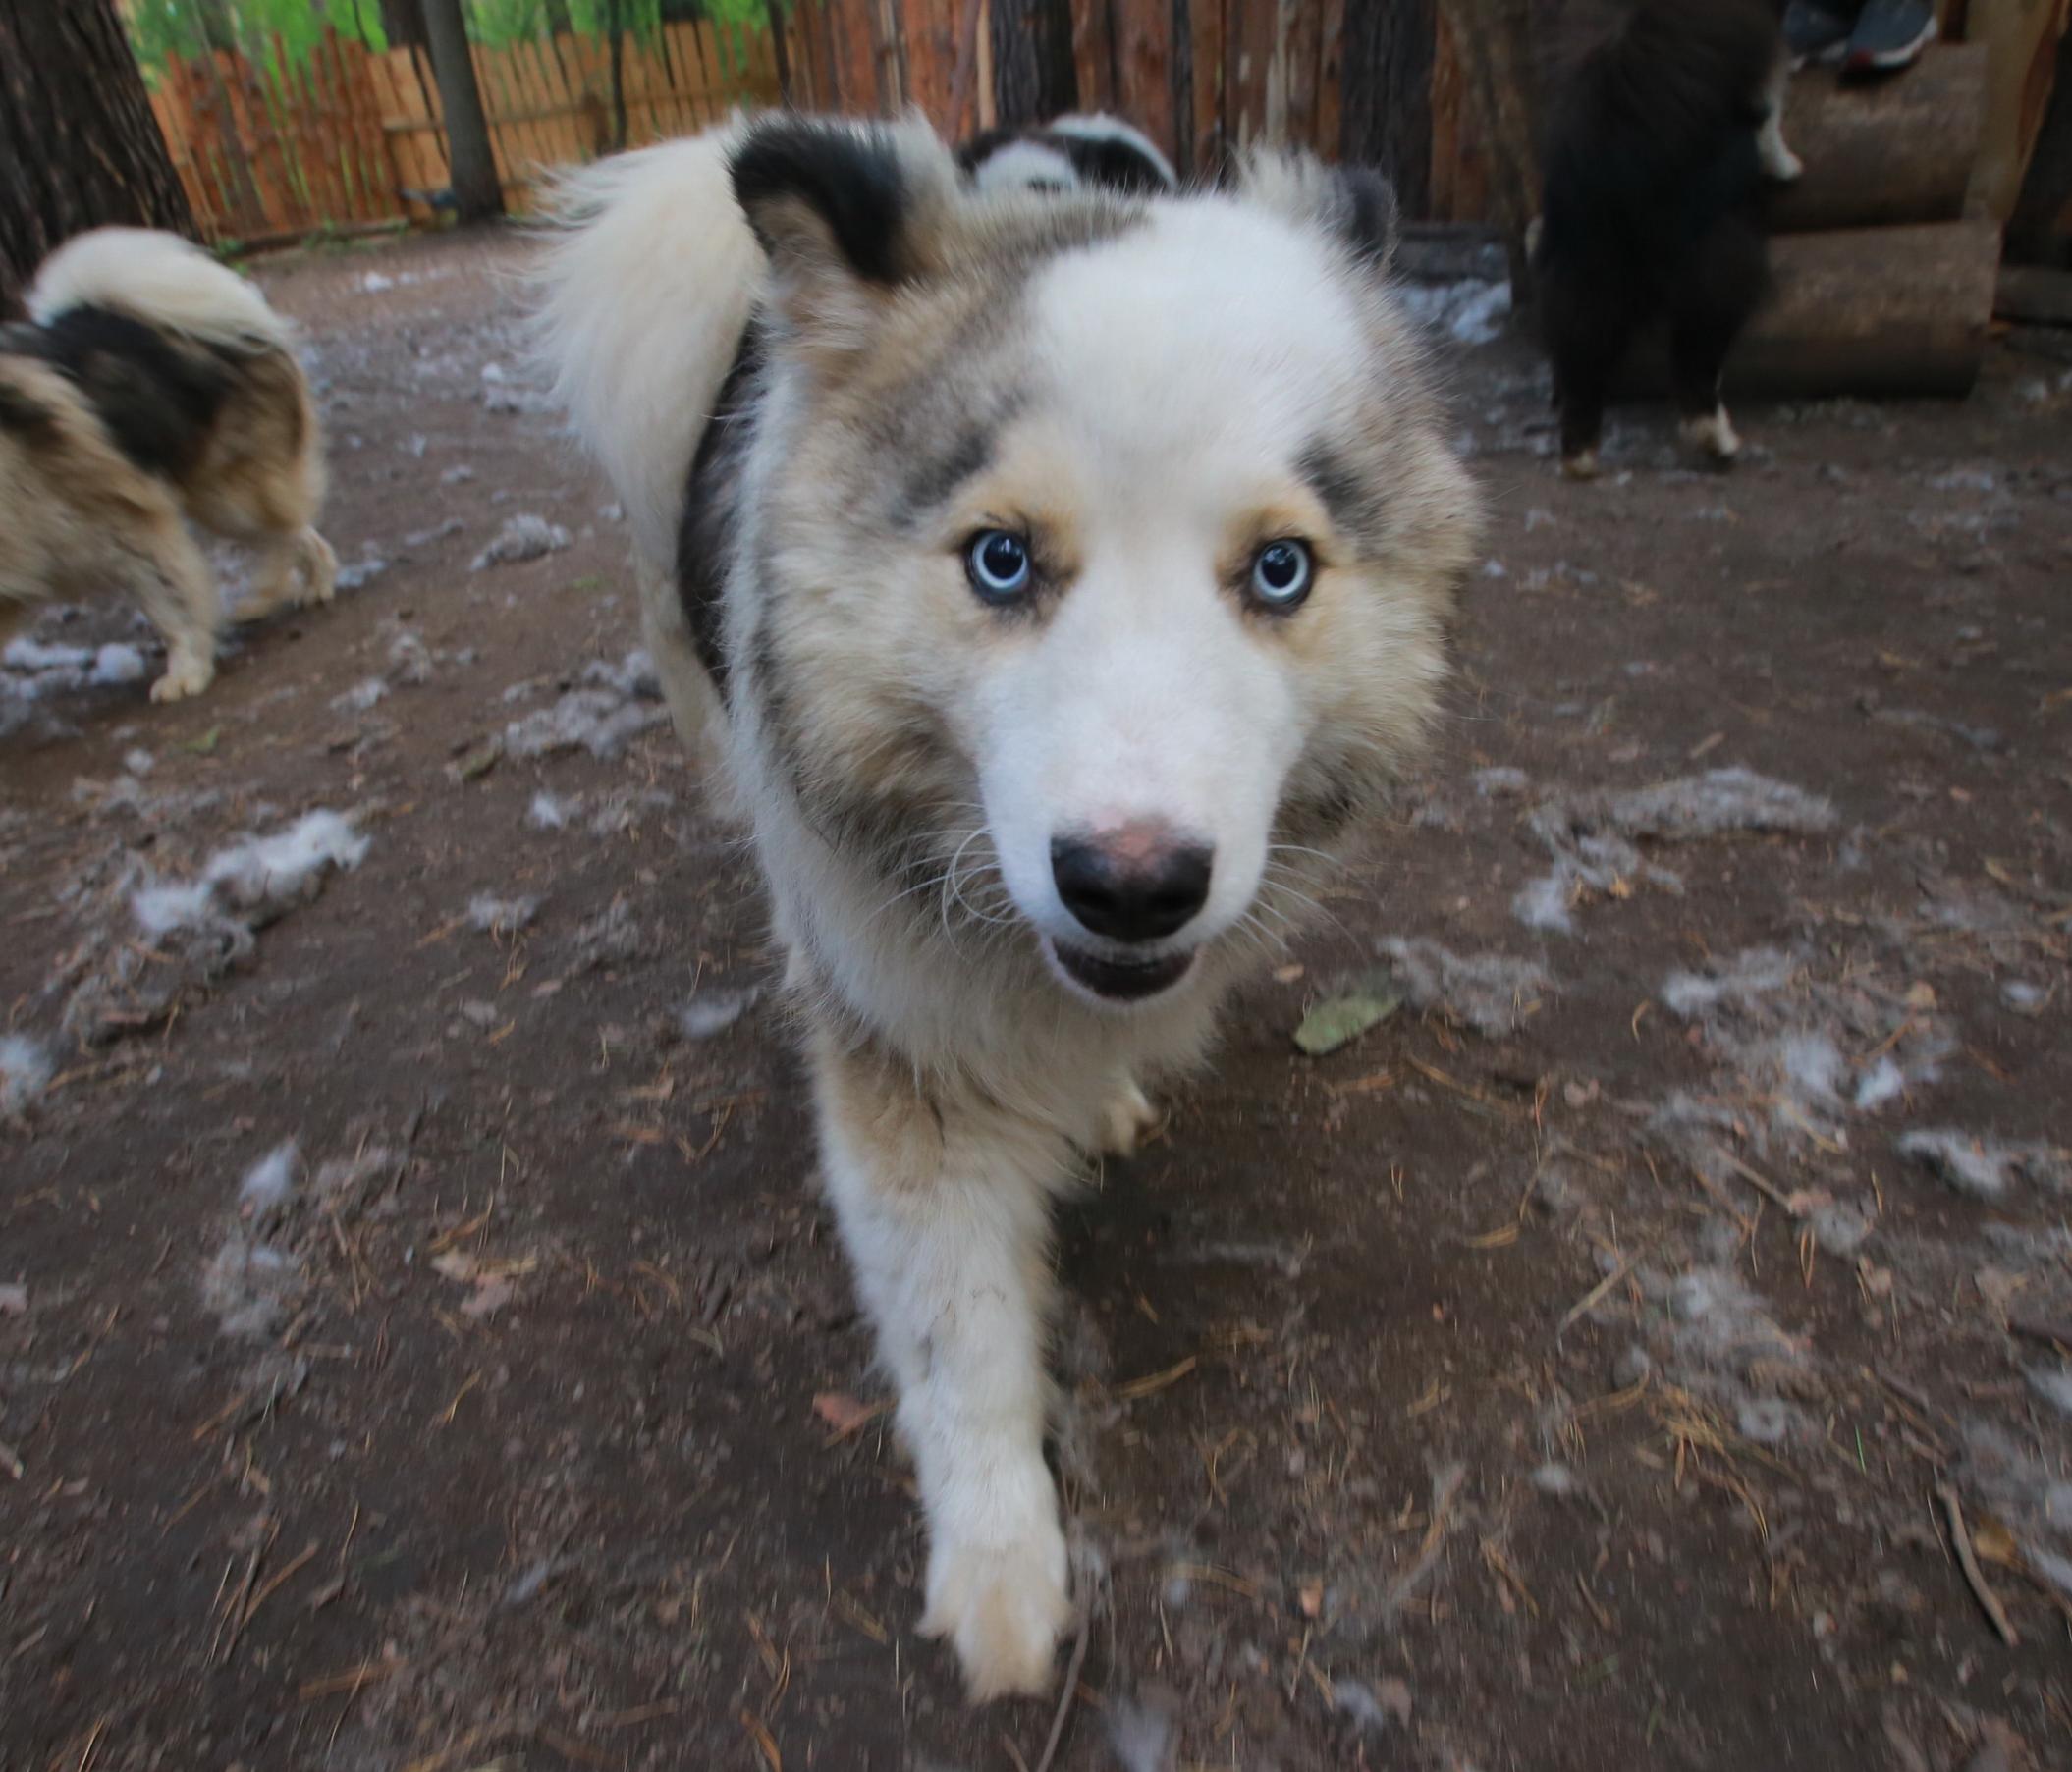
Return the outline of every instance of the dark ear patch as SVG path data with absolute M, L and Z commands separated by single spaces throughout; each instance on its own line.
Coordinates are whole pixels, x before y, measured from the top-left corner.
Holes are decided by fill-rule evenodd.
M 1334 219 L 1336 230 L 1359 259 L 1378 269 L 1386 267 L 1395 248 L 1398 230 L 1398 203 L 1390 181 L 1371 168 L 1354 166 L 1338 168 L 1336 177 L 1339 199 Z
M 884 132 L 787 118 L 756 125 L 733 154 L 731 168 L 736 196 L 767 252 L 777 259 L 796 241 L 793 219 L 800 210 L 815 220 L 858 278 L 877 283 L 898 282 L 905 259 L 900 246 L 912 199 L 895 144 Z
M 1318 230 L 1336 241 L 1361 270 L 1377 276 L 1386 271 L 1396 245 L 1398 209 L 1391 186 L 1378 173 L 1365 167 L 1328 167 L 1307 153 L 1265 153 L 1245 161 L 1239 188 L 1250 201 L 1293 221 Z

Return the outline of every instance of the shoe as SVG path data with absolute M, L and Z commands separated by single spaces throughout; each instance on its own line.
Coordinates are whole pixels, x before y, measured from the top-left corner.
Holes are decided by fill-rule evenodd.
M 1909 66 L 1937 34 L 1936 18 L 1927 0 L 1867 0 L 1847 42 L 1843 58 L 1843 73 L 1856 74 L 1892 71 Z
M 1811 63 L 1827 63 L 1840 61 L 1856 24 L 1856 8 L 1844 0 L 1789 0 L 1782 18 L 1782 31 L 1795 68 Z

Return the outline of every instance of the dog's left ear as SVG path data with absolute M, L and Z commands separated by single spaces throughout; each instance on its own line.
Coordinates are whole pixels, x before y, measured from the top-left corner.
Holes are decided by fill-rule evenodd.
M 888 126 L 781 116 L 753 126 L 732 153 L 731 170 L 736 199 L 770 260 L 778 303 L 802 336 L 837 349 L 859 343 L 877 309 L 902 284 L 926 274 L 935 260 L 934 246 L 955 191 L 955 163 L 930 129 L 915 120 Z
M 1393 256 L 1398 237 L 1398 207 L 1393 189 L 1386 178 L 1368 167 L 1329 167 L 1307 154 L 1267 154 L 1255 155 L 1241 167 L 1238 190 L 1245 199 L 1293 220 L 1318 227 L 1338 241 L 1361 267 L 1377 275 L 1385 273 Z

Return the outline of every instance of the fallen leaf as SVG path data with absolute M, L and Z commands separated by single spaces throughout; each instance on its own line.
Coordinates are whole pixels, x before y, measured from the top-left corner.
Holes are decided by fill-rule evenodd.
M 493 769 L 503 756 L 502 739 L 491 737 L 470 749 L 449 768 L 456 780 L 463 783 L 477 779 Z
M 1336 1051 L 1392 1015 L 1400 1007 L 1400 995 L 1376 992 L 1358 991 L 1324 1001 L 1310 1010 L 1293 1033 L 1294 1044 L 1305 1054 L 1314 1058 Z
M 1297 1590 L 1297 1602 L 1300 1616 L 1314 1621 L 1322 1616 L 1325 1590 L 1321 1580 L 1313 1580 L 1302 1584 Z
M 1305 975 L 1306 967 L 1300 962 L 1281 966 L 1272 974 L 1276 982 L 1283 984 L 1295 982 Z
M 1982 1516 L 1971 1525 L 1970 1535 L 1973 1548 L 1982 1561 L 2016 1569 L 2024 1569 L 2026 1562 L 2012 1534 L 2003 1523 L 1990 1516 Z
M 813 1412 L 841 1437 L 846 1438 L 856 1433 L 888 1408 L 886 1401 L 866 1404 L 844 1393 L 820 1393 L 814 1397 Z
M 2006 1318 L 2015 1298 L 2029 1283 L 2029 1278 L 1989 1264 L 1978 1269 L 1974 1276 L 1974 1282 L 1981 1297 L 1998 1317 Z
M 514 1297 L 516 1289 L 511 1279 L 500 1275 L 482 1280 L 476 1285 L 474 1293 L 461 1308 L 461 1316 L 471 1318 L 487 1317 L 502 1308 Z
M 0 1316 L 17 1316 L 26 1315 L 27 1308 L 27 1284 L 13 1283 L 0 1286 Z
M 434 1259 L 431 1264 L 434 1270 L 445 1277 L 463 1284 L 472 1283 L 477 1277 L 479 1264 L 475 1257 L 467 1252 L 451 1251 Z
M 180 748 L 192 754 L 205 756 L 214 753 L 222 731 L 221 725 L 216 725 L 209 728 L 201 734 L 181 744 Z

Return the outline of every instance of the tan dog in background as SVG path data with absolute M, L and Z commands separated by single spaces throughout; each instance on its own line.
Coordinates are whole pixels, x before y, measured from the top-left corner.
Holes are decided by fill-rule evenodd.
M 169 647 L 166 671 L 150 690 L 154 701 L 197 694 L 210 683 L 223 609 L 213 576 L 184 518 L 261 551 L 256 600 L 239 614 L 249 620 L 284 607 L 331 600 L 336 558 L 315 527 L 325 485 L 318 421 L 290 328 L 251 284 L 179 237 L 149 231 L 106 228 L 76 238 L 43 263 L 27 298 L 30 323 L 0 328 L 0 642 L 43 601 L 120 586 L 135 596 Z

